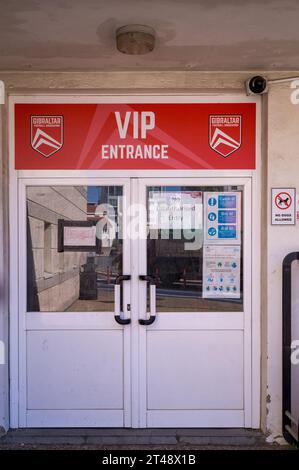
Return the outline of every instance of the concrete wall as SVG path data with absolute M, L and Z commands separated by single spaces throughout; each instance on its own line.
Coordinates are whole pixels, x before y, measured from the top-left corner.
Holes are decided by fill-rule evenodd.
M 289 84 L 282 85 L 272 85 L 268 96 L 263 97 L 263 165 L 261 198 L 262 204 L 262 303 L 261 314 L 262 320 L 261 427 L 273 438 L 280 439 L 281 433 L 281 262 L 286 253 L 299 248 L 299 223 L 294 227 L 270 227 L 270 187 L 275 186 L 299 186 L 299 160 L 298 156 L 299 140 L 299 106 L 291 105 Z M 245 79 L 258 73 L 253 71 L 247 73 L 169 72 L 148 72 L 63 73 L 2 73 L 0 78 L 6 82 L 8 92 L 32 93 L 41 91 L 46 92 L 56 91 L 69 93 L 89 90 L 97 93 L 114 92 L 128 90 L 136 94 L 139 90 L 152 92 L 174 91 L 215 92 L 243 92 Z M 275 78 L 299 74 L 293 71 L 271 75 Z M 0 377 L 0 388 L 7 390 L 7 382 Z M 5 422 L 2 417 L 5 406 L 2 404 L 0 419 Z M 0 329 L 4 327 L 0 318 Z M 270 78 L 271 74 L 263 73 Z

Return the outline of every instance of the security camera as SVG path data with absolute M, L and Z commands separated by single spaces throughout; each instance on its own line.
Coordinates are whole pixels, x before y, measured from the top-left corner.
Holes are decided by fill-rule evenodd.
M 268 90 L 268 82 L 266 78 L 262 76 L 255 76 L 253 77 L 248 79 L 245 83 L 246 93 L 247 95 L 262 94 L 266 93 Z

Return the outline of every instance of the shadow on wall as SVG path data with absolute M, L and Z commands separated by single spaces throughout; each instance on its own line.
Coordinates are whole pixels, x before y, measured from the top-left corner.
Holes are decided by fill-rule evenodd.
M 31 233 L 29 219 L 27 216 L 27 312 L 34 311 L 40 311 L 40 307 L 39 302 L 37 287 L 35 276 L 35 270 L 33 254 L 33 250 Z M 28 212 L 28 202 L 27 204 L 27 214 Z

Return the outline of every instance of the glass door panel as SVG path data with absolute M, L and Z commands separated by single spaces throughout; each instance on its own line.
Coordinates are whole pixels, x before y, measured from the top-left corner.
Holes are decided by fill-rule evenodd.
M 27 219 L 27 311 L 53 312 L 57 311 L 114 312 L 114 285 L 116 277 L 122 273 L 123 257 L 122 220 L 122 200 L 123 190 L 122 186 L 27 186 L 26 191 Z
M 242 186 L 217 186 L 213 187 L 195 186 L 149 186 L 147 190 L 147 274 L 153 277 L 156 283 L 156 312 L 243 311 L 242 209 Z

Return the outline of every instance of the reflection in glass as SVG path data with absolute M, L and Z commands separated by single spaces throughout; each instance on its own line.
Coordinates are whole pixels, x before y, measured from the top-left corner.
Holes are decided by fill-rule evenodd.
M 114 311 L 114 303 L 113 284 L 117 275 L 122 274 L 122 240 L 119 234 L 122 225 L 121 214 L 122 186 L 29 186 L 26 191 L 27 201 L 27 311 Z M 78 232 L 78 247 L 72 251 L 58 252 L 58 220 L 71 221 L 78 225 L 83 221 L 90 221 L 97 227 L 95 232 L 99 239 L 95 249 L 88 251 L 80 249 L 80 228 Z M 77 236 L 73 230 L 72 237 Z
M 148 187 L 147 200 L 148 227 L 147 248 L 147 273 L 156 278 L 157 312 L 178 311 L 192 312 L 209 311 L 242 311 L 243 307 L 242 244 L 242 228 L 240 232 L 239 248 L 235 248 L 234 252 L 241 253 L 239 267 L 239 293 L 237 297 L 233 292 L 234 287 L 227 286 L 219 287 L 227 290 L 231 289 L 232 294 L 222 295 L 218 291 L 218 298 L 207 298 L 207 293 L 203 294 L 203 264 L 204 242 L 204 207 L 205 193 L 230 193 L 235 191 L 242 192 L 242 187 L 231 186 L 203 187 Z M 227 223 L 234 218 L 233 210 L 229 207 L 225 215 L 231 219 L 226 219 L 227 224 L 220 226 L 225 229 L 231 226 Z M 210 217 L 211 224 L 210 235 L 214 236 L 213 222 L 215 218 L 212 211 Z M 229 259 L 227 254 L 229 250 L 226 247 L 224 255 Z M 219 216 L 224 217 L 223 211 L 219 211 Z

